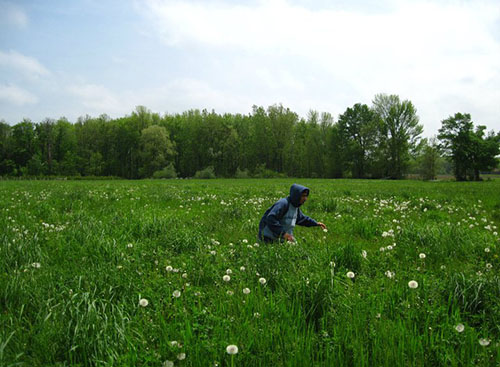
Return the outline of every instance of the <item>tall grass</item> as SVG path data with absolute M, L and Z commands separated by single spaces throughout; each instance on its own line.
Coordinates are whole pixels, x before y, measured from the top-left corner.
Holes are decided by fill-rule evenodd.
M 302 211 L 329 226 L 327 234 L 319 228 L 295 228 L 297 244 L 261 244 L 256 241 L 257 225 L 264 210 L 287 193 L 292 180 L 249 180 L 173 181 L 8 181 L 0 183 L 0 336 L 0 366 L 150 366 L 173 365 L 308 366 L 492 366 L 500 364 L 500 248 L 499 233 L 500 181 L 494 180 L 480 183 L 338 180 L 301 180 L 312 192 Z M 231 356 L 225 352 L 228 344 L 238 345 L 238 354 Z M 407 285 L 411 279 L 419 283 L 414 290 Z M 145 308 L 138 302 L 147 299 Z

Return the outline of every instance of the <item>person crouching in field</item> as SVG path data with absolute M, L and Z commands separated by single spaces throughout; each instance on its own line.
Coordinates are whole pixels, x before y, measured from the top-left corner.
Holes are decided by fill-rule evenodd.
M 259 230 L 258 237 L 261 241 L 268 242 L 272 242 L 278 240 L 281 242 L 285 240 L 291 242 L 295 242 L 293 231 L 295 225 L 299 225 L 308 227 L 319 226 L 326 230 L 326 225 L 303 214 L 299 208 L 307 200 L 309 193 L 308 188 L 298 184 L 293 184 L 290 189 L 290 195 L 286 198 L 282 198 L 270 207 L 264 214 L 259 224 Z

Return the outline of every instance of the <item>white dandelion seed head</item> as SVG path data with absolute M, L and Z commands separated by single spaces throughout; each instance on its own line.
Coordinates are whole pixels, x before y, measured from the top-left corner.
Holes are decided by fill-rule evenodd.
M 346 276 L 351 279 L 353 279 L 355 276 L 354 272 L 350 271 L 348 272 L 347 272 Z
M 186 353 L 180 353 L 177 355 L 177 359 L 180 360 L 184 360 L 186 357 Z
M 227 275 L 225 275 L 222 277 L 223 281 L 228 282 L 229 282 L 231 278 L 230 277 L 230 276 L 226 274 Z
M 181 292 L 178 290 L 174 290 L 173 294 L 172 292 L 173 297 L 178 298 L 181 296 Z
M 231 290 L 229 290 L 225 293 L 227 293 L 227 295 L 231 296 L 235 293 Z
M 416 289 L 418 286 L 418 282 L 414 280 L 410 280 L 412 281 L 409 281 L 408 286 L 413 289 Z
M 248 240 L 247 239 L 243 239 L 242 242 L 244 243 L 248 243 Z
M 228 268 L 226 271 L 226 274 L 230 275 L 231 273 L 232 275 L 232 270 Z
M 143 298 L 141 300 L 140 298 L 139 305 L 142 307 L 147 307 L 149 303 L 147 299 Z
M 492 268 L 492 264 L 491 263 L 487 263 L 486 266 L 487 269 L 491 269 Z
M 127 246 L 128 248 L 132 248 L 133 246 L 133 244 L 132 243 L 128 243 Z
M 323 232 L 326 233 L 328 232 L 328 229 L 324 228 L 326 229 L 323 229 Z
M 366 259 L 367 257 L 367 251 L 366 250 L 362 250 L 362 257 Z
M 167 360 L 163 362 L 163 367 L 172 367 L 174 366 L 174 362 L 169 360 Z
M 226 348 L 226 352 L 231 355 L 237 354 L 238 352 L 238 347 L 235 345 L 228 345 Z
M 420 259 L 425 259 L 426 258 L 426 254 L 424 253 L 420 253 L 419 256 Z
M 243 266 L 241 266 L 240 269 L 240 271 L 244 271 L 247 269 Z
M 483 250 L 487 253 L 491 252 L 490 251 L 490 248 L 488 247 Z
M 165 267 L 167 268 L 165 268 L 167 272 L 169 272 L 173 271 L 173 267 L 169 265 L 167 266 Z
M 244 288 L 243 291 L 244 294 L 248 294 L 252 291 L 248 288 Z
M 388 269 L 385 273 L 386 276 L 391 279 L 395 276 L 395 273 L 389 270 Z
M 460 323 L 455 326 L 455 330 L 460 333 L 462 333 L 464 331 L 465 327 L 463 324 Z
M 35 262 L 31 264 L 32 267 L 37 269 L 41 267 L 41 264 L 39 262 Z
M 480 340 L 479 338 L 479 343 L 481 346 L 485 346 L 484 347 L 489 345 L 490 344 L 490 340 L 485 338 L 481 338 Z
M 265 278 L 261 277 L 260 279 L 259 277 L 259 282 L 263 285 L 267 283 L 265 282 L 267 282 Z

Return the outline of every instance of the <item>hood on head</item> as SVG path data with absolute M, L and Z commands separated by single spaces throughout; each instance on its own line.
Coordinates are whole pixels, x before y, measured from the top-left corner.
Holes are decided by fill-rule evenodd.
M 306 187 L 298 184 L 293 184 L 290 189 L 290 194 L 289 199 L 293 206 L 297 207 L 301 206 L 300 201 L 303 191 L 307 191 L 309 195 L 310 190 Z

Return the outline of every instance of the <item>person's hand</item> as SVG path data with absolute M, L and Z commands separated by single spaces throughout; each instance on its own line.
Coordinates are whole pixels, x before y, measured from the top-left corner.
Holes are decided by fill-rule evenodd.
M 321 222 L 317 222 L 318 226 L 320 226 L 323 230 L 327 229 L 326 225 Z
M 290 234 L 289 233 L 285 233 L 284 236 L 283 236 L 285 240 L 291 242 L 295 242 L 295 241 L 294 237 Z

